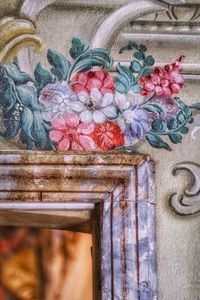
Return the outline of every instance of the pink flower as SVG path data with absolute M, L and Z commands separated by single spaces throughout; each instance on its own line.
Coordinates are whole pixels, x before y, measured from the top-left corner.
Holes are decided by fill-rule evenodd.
M 124 136 L 120 128 L 117 124 L 110 122 L 104 122 L 106 123 L 96 125 L 94 130 L 92 134 L 92 136 L 95 142 L 100 149 L 104 151 L 118 147 L 123 146 L 125 141 L 124 140 Z
M 182 63 L 185 57 L 182 55 L 173 63 L 164 66 L 164 68 L 157 67 L 155 68 L 153 73 L 148 77 L 141 77 L 139 81 L 139 82 L 142 86 L 141 95 L 146 96 L 148 96 L 155 92 L 157 96 L 171 96 L 176 93 L 179 93 L 181 88 L 183 87 L 184 82 L 183 78 L 180 73 L 182 69 Z
M 112 75 L 111 75 L 106 71 L 98 70 L 100 71 L 90 71 L 78 73 L 72 80 L 71 87 L 73 91 L 77 93 L 84 92 L 90 93 L 92 89 L 98 89 L 103 95 L 106 93 L 114 93 L 114 79 Z
M 77 115 L 72 112 L 70 112 L 63 116 L 60 117 L 56 116 L 52 119 L 52 129 L 49 136 L 52 141 L 56 143 L 58 150 L 63 151 L 71 150 L 78 151 L 91 150 L 95 150 L 96 146 L 91 136 L 94 129 L 94 123 L 82 123 Z

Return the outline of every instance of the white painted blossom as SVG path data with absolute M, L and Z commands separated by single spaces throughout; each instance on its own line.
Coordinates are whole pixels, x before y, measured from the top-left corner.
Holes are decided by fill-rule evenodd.
M 42 113 L 43 117 L 46 121 L 51 121 L 52 117 L 54 116 L 63 115 L 71 111 L 71 103 L 77 100 L 77 97 L 75 93 L 71 91 L 71 90 L 67 82 L 63 81 L 62 82 L 54 83 L 46 85 L 41 92 L 39 98 L 39 103 L 41 104 L 43 109 Z
M 71 103 L 71 107 L 75 112 L 79 113 L 80 120 L 85 123 L 93 121 L 96 123 L 102 123 L 106 121 L 106 120 L 110 120 L 116 118 L 117 116 L 117 110 L 114 104 L 113 103 L 114 97 L 112 93 L 106 93 L 103 95 L 98 89 L 94 88 L 95 89 L 92 89 L 90 93 L 85 92 L 83 91 L 79 93 L 78 94 L 78 101 Z

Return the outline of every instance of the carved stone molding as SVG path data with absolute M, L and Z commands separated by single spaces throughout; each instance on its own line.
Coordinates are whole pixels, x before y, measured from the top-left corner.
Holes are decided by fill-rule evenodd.
M 31 151 L 1 152 L 0 159 L 0 225 L 6 225 L 46 227 L 50 227 L 89 232 L 93 234 L 93 247 L 92 256 L 94 260 L 94 300 L 118 299 L 123 300 L 141 299 L 156 300 L 157 296 L 155 245 L 155 202 L 154 167 L 148 156 L 112 152 L 106 153 L 59 153 Z M 66 215 L 59 216 L 48 212 L 45 217 L 44 210 L 60 209 L 63 205 Z M 31 210 L 40 210 L 42 206 L 43 214 Z M 73 213 L 73 209 L 80 210 Z
M 181 215 L 190 215 L 195 214 L 200 212 L 200 194 L 199 196 L 200 190 L 200 166 L 196 164 L 192 163 L 181 163 L 176 165 L 175 165 L 173 169 L 173 175 L 176 175 L 178 171 L 182 170 L 186 170 L 190 172 L 190 173 L 193 178 L 193 182 L 192 186 L 187 188 L 183 193 L 184 194 L 175 194 L 171 196 L 170 203 L 171 208 L 177 213 Z

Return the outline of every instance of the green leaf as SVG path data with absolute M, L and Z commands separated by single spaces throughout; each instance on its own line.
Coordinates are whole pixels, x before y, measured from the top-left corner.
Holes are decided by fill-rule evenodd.
M 19 109 L 15 107 L 16 108 L 14 108 L 8 112 L 4 112 L 3 110 L 3 123 L 6 130 L 5 131 L 1 136 L 2 136 L 6 139 L 10 139 L 15 137 L 18 133 L 20 128 L 20 114 Z
M 28 108 L 25 107 L 22 112 L 21 117 L 21 127 L 23 131 L 26 135 L 28 137 L 32 139 L 33 141 L 34 139 L 32 135 L 33 116 L 33 115 L 32 111 Z
M 19 66 L 17 64 L 13 63 L 10 64 L 5 66 L 7 72 L 9 76 L 14 82 L 17 85 L 25 84 L 30 81 L 33 81 L 33 79 L 26 73 L 20 70 Z
M 153 121 L 152 124 L 152 129 L 155 131 L 159 132 L 163 132 L 166 128 L 166 123 L 162 120 L 158 120 L 160 119 Z
M 189 106 L 191 109 L 200 110 L 200 103 L 197 103 L 193 104 Z
M 185 122 L 185 118 L 184 114 L 180 111 L 177 116 L 177 119 L 180 125 L 183 125 Z
M 151 75 L 152 71 L 152 69 L 150 68 L 144 68 L 142 71 L 142 72 L 141 76 L 148 77 Z
M 159 115 L 164 112 L 166 111 L 164 110 L 166 110 L 164 106 L 158 103 L 154 102 L 150 102 L 148 103 L 147 103 L 143 105 L 142 104 L 142 108 L 149 112 L 154 113 Z
M 79 58 L 78 57 L 89 49 L 89 45 L 86 42 L 81 39 L 77 37 L 74 37 L 72 40 L 72 47 L 70 49 L 70 54 L 73 59 Z
M 177 128 L 178 127 L 178 123 L 176 119 L 170 119 L 167 123 L 167 127 L 169 130 L 173 130 Z
M 119 63 L 116 68 L 117 72 L 119 72 L 120 75 L 123 76 L 124 79 L 127 83 L 127 85 L 132 85 L 134 81 L 133 75 L 131 71 L 125 67 L 123 66 Z
M 33 114 L 33 135 L 35 140 L 35 144 L 38 149 L 45 149 L 45 147 L 47 143 L 47 134 L 45 130 L 45 127 L 43 123 L 43 119 L 41 113 L 37 111 L 34 111 Z
M 126 94 L 127 92 L 127 88 L 126 87 L 118 77 L 116 77 L 115 80 L 115 89 L 119 92 L 123 94 Z
M 20 86 L 16 87 L 16 89 L 18 93 L 18 95 L 23 105 L 30 108 L 32 110 L 40 110 L 41 108 L 38 102 L 37 94 L 36 90 L 32 87 L 25 85 Z
M 147 133 L 146 138 L 150 145 L 155 148 L 161 149 L 165 149 L 169 151 L 172 151 L 171 147 L 161 139 L 158 135 L 151 133 Z
M 34 76 L 36 81 L 35 86 L 38 92 L 38 93 L 48 84 L 54 82 L 55 77 L 48 71 L 43 68 L 42 67 L 40 63 L 38 63 L 35 69 Z
M 144 56 L 143 55 L 140 51 L 138 51 L 134 53 L 134 57 L 138 60 L 143 60 Z
M 120 54 L 127 50 L 138 49 L 139 49 L 138 45 L 134 41 L 130 41 L 130 39 L 127 44 L 128 45 L 123 46 L 119 51 Z
M 151 66 L 153 66 L 155 62 L 154 58 L 152 57 L 154 56 L 149 55 L 151 56 L 147 56 L 145 59 L 145 61 L 146 65 Z
M 12 88 L 13 87 L 8 87 L 4 94 L 3 99 L 4 101 L 3 108 L 5 112 L 8 112 L 14 108 L 16 104 L 16 95 Z
M 173 132 L 169 134 L 169 139 L 170 139 L 172 143 L 177 144 L 182 142 L 182 135 L 180 133 L 176 132 Z
M 135 93 L 139 93 L 141 91 L 141 87 L 137 84 L 133 85 L 132 85 L 130 89 L 131 91 Z
M 189 128 L 188 128 L 184 126 L 180 128 L 179 131 L 181 134 L 187 134 L 189 132 Z
M 146 52 L 147 51 L 147 47 L 145 45 L 141 44 L 140 43 L 139 48 L 142 52 Z
M 80 56 L 78 57 L 70 69 L 70 71 L 68 75 L 68 81 L 70 81 L 70 79 L 73 73 L 91 69 L 94 66 L 99 66 L 103 68 L 109 69 L 112 64 L 113 64 L 113 60 L 109 52 L 105 49 L 100 48 L 96 48 L 94 49 L 90 49 L 85 52 Z
M 54 74 L 58 79 L 59 80 L 66 80 L 70 67 L 70 62 L 61 54 L 56 51 L 54 51 L 50 49 L 48 49 L 47 56 L 48 61 L 53 67 L 51 70 L 52 74 Z
M 142 69 L 142 67 L 140 63 L 137 61 L 135 60 L 131 62 L 130 70 L 133 72 L 139 73 Z

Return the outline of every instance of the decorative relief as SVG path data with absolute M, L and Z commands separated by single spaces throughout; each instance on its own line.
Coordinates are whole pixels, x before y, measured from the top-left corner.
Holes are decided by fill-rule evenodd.
M 0 27 L 0 61 L 4 63 L 8 62 L 19 50 L 26 47 L 33 46 L 38 51 L 43 51 L 44 49 L 44 43 L 42 39 L 36 34 L 36 29 L 33 23 L 27 20 L 15 19 L 11 17 L 9 17 L 1 20 Z
M 183 194 L 176 194 L 172 195 L 170 201 L 170 205 L 175 212 L 181 215 L 190 215 L 195 214 L 200 212 L 200 201 L 199 197 L 200 189 L 200 168 L 197 164 L 191 163 L 180 163 L 175 166 L 173 170 L 173 174 L 176 175 L 177 171 L 184 170 L 185 170 L 189 171 L 193 178 L 193 182 L 192 186 L 186 189 Z
M 71 61 L 58 52 L 49 49 L 47 53 L 47 59 L 51 67 L 50 71 L 43 68 L 40 63 L 35 67 L 34 78 L 21 71 L 17 64 L 0 65 L 1 79 L 1 105 L 4 129 L 2 136 L 7 139 L 16 139 L 19 143 L 24 144 L 27 149 L 48 149 L 65 151 L 70 150 L 76 151 L 109 150 L 116 149 L 134 151 L 134 146 L 137 142 L 146 140 L 152 147 L 172 150 L 163 137 L 168 137 L 171 142 L 175 144 L 182 142 L 182 136 L 188 132 L 188 125 L 193 122 L 193 110 L 199 110 L 199 104 L 188 106 L 178 98 L 173 96 L 179 92 L 185 83 L 180 73 L 184 56 L 180 57 L 172 63 L 161 67 L 154 67 L 154 58 L 147 54 L 147 49 L 145 45 L 139 45 L 131 41 L 120 49 L 120 53 L 127 51 L 134 51 L 134 59 L 127 68 L 119 63 L 116 67 L 116 77 L 108 71 L 114 62 L 111 55 L 106 49 L 100 48 L 90 49 L 87 43 L 78 38 L 73 38 L 70 51 Z

